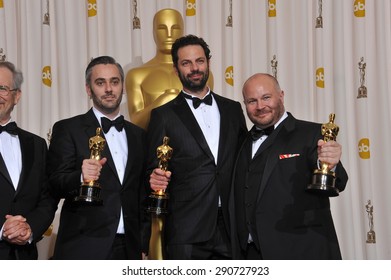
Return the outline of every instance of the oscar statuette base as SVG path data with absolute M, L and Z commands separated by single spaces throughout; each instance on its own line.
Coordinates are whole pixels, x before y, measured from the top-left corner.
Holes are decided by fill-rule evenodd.
M 168 213 L 167 206 L 168 200 L 169 198 L 168 194 L 163 192 L 157 191 L 158 192 L 154 192 L 149 196 L 150 202 L 148 209 L 148 212 L 157 215 L 157 216 L 166 214 Z
M 74 202 L 78 204 L 84 205 L 88 205 L 99 206 L 103 205 L 103 201 L 100 197 L 101 187 L 95 183 L 95 184 L 91 186 L 88 184 L 81 184 L 79 192 L 79 196 L 75 197 Z
M 168 212 L 167 207 L 169 195 L 161 190 L 156 191 L 149 195 L 149 205 L 147 211 L 151 216 L 151 234 L 149 246 L 149 259 L 154 260 L 161 260 L 165 259 L 165 255 L 164 248 L 165 248 L 164 241 L 164 230 L 165 216 Z
M 330 197 L 334 197 L 339 195 L 339 191 L 335 186 L 335 173 L 331 171 L 329 171 L 326 173 L 321 170 L 315 170 L 314 174 L 313 175 L 311 184 L 309 184 L 307 188 L 307 192 L 313 193 Z
M 159 215 L 151 214 L 151 235 L 149 245 L 149 251 L 148 258 L 151 260 L 162 260 L 166 259 L 164 239 L 164 231 L 165 215 Z

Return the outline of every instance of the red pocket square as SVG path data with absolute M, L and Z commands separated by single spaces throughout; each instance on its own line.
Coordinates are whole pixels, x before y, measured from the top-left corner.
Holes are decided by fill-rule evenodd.
M 299 154 L 280 154 L 279 157 L 279 159 L 284 159 L 296 157 L 301 155 Z

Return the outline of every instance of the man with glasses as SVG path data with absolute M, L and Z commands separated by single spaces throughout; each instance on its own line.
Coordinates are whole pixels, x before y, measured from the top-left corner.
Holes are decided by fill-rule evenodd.
M 23 74 L 10 62 L 0 62 L 0 259 L 8 260 L 13 259 L 38 259 L 36 244 L 52 222 L 57 205 L 55 200 L 48 194 L 46 172 L 46 160 L 47 146 L 44 139 L 19 128 L 11 117 L 11 112 L 22 96 L 21 85 L 23 81 Z

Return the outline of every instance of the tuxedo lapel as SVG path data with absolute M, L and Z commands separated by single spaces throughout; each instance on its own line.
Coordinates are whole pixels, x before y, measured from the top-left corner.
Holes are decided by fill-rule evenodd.
M 131 170 L 132 170 L 132 166 L 134 162 L 135 158 L 135 152 L 137 152 L 131 148 L 136 147 L 136 149 L 139 149 L 141 147 L 137 147 L 137 145 L 134 139 L 135 139 L 136 136 L 133 134 L 128 124 L 125 124 L 124 129 L 125 129 L 128 145 L 128 155 L 125 170 L 124 179 L 123 177 L 123 182 L 125 182 L 129 175 Z
M 0 174 L 5 177 L 10 184 L 11 187 L 13 187 L 13 185 L 10 175 L 8 171 L 5 163 L 1 153 L 0 154 Z
M 88 138 L 88 139 L 96 135 L 96 131 L 98 127 L 100 127 L 99 123 L 92 109 L 90 109 L 86 114 L 85 125 L 85 132 Z M 106 157 L 107 159 L 106 165 L 109 167 L 116 176 L 118 179 L 118 176 L 114 162 L 114 161 L 110 152 L 107 142 L 106 142 L 103 150 L 101 156 L 101 158 Z M 105 137 L 103 131 L 101 131 L 101 135 L 104 139 Z M 89 144 L 87 141 L 86 145 L 89 146 Z
M 186 102 L 184 97 L 180 94 L 176 97 L 173 108 L 174 112 L 178 115 L 179 119 L 183 122 L 184 126 L 188 129 L 195 139 L 200 146 L 209 157 L 214 160 L 214 157 L 209 147 L 201 129 L 198 123 L 191 110 Z
M 232 113 L 227 110 L 228 107 L 223 104 L 224 101 L 219 98 L 219 96 L 211 92 L 217 104 L 220 114 L 220 133 L 218 151 L 218 156 L 217 162 L 219 166 L 223 160 L 226 160 L 222 157 L 225 155 L 229 155 L 234 152 L 236 152 L 234 150 L 226 152 L 227 149 L 234 149 L 234 148 L 227 145 L 226 146 L 227 140 L 224 136 L 226 135 L 230 135 L 230 134 L 226 132 L 229 131 L 230 127 L 229 118 L 227 117 L 229 113 Z
M 243 154 L 244 153 L 246 160 L 246 166 L 250 166 L 249 165 L 252 159 L 252 142 L 253 144 L 252 137 L 251 139 L 249 132 L 245 140 L 242 145 L 241 150 L 240 148 L 239 154 Z
M 259 201 L 264 191 L 268 181 L 279 159 L 279 156 L 286 145 L 287 144 L 286 137 L 294 128 L 294 121 L 293 117 L 289 116 L 288 118 L 283 121 L 265 141 L 258 150 L 256 155 L 259 155 L 261 152 L 270 147 L 270 151 L 269 151 L 264 171 L 262 177 L 260 188 L 257 198 Z
M 23 187 L 23 186 L 27 186 L 30 184 L 24 182 L 29 176 L 30 171 L 31 171 L 34 159 L 34 147 L 33 138 L 25 135 L 24 133 L 19 130 L 19 138 L 21 150 L 22 164 L 22 168 L 16 193 L 16 194 L 20 192 Z
M 271 134 L 270 134 L 260 146 L 254 155 L 254 159 L 262 154 L 263 150 L 264 151 L 272 145 L 276 144 L 274 142 L 277 137 L 278 133 L 278 131 L 276 130 Z

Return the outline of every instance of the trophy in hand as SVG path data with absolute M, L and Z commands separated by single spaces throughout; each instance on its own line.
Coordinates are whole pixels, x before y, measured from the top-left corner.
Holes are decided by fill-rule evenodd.
M 164 190 L 157 190 L 153 192 L 149 195 L 150 200 L 150 204 L 148 210 L 149 213 L 153 213 L 157 215 L 163 214 L 167 214 L 167 203 L 169 196 Z M 168 161 L 172 158 L 173 149 L 168 145 L 169 137 L 165 136 L 163 139 L 163 144 L 157 148 L 157 157 L 159 160 L 159 165 L 158 165 L 161 170 L 168 171 Z
M 335 172 L 331 171 L 329 167 L 329 164 L 325 162 L 320 162 L 320 168 L 314 170 L 311 184 L 307 186 L 307 191 L 311 192 L 325 195 L 330 196 L 339 196 L 339 190 L 335 186 L 335 181 L 336 179 Z M 335 115 L 333 113 L 329 115 L 329 122 L 322 125 L 321 132 L 323 136 L 323 141 L 327 142 L 332 140 L 335 141 L 339 130 L 339 127 L 334 123 Z
M 75 197 L 74 202 L 87 205 L 101 205 L 104 203 L 100 197 L 101 187 L 97 181 L 91 180 L 88 181 L 84 181 L 80 187 L 79 192 L 79 196 Z M 101 136 L 101 129 L 99 126 L 96 131 L 96 136 L 94 136 L 89 139 L 90 159 L 94 159 L 99 160 L 101 159 L 101 154 L 104 148 L 106 140 Z

